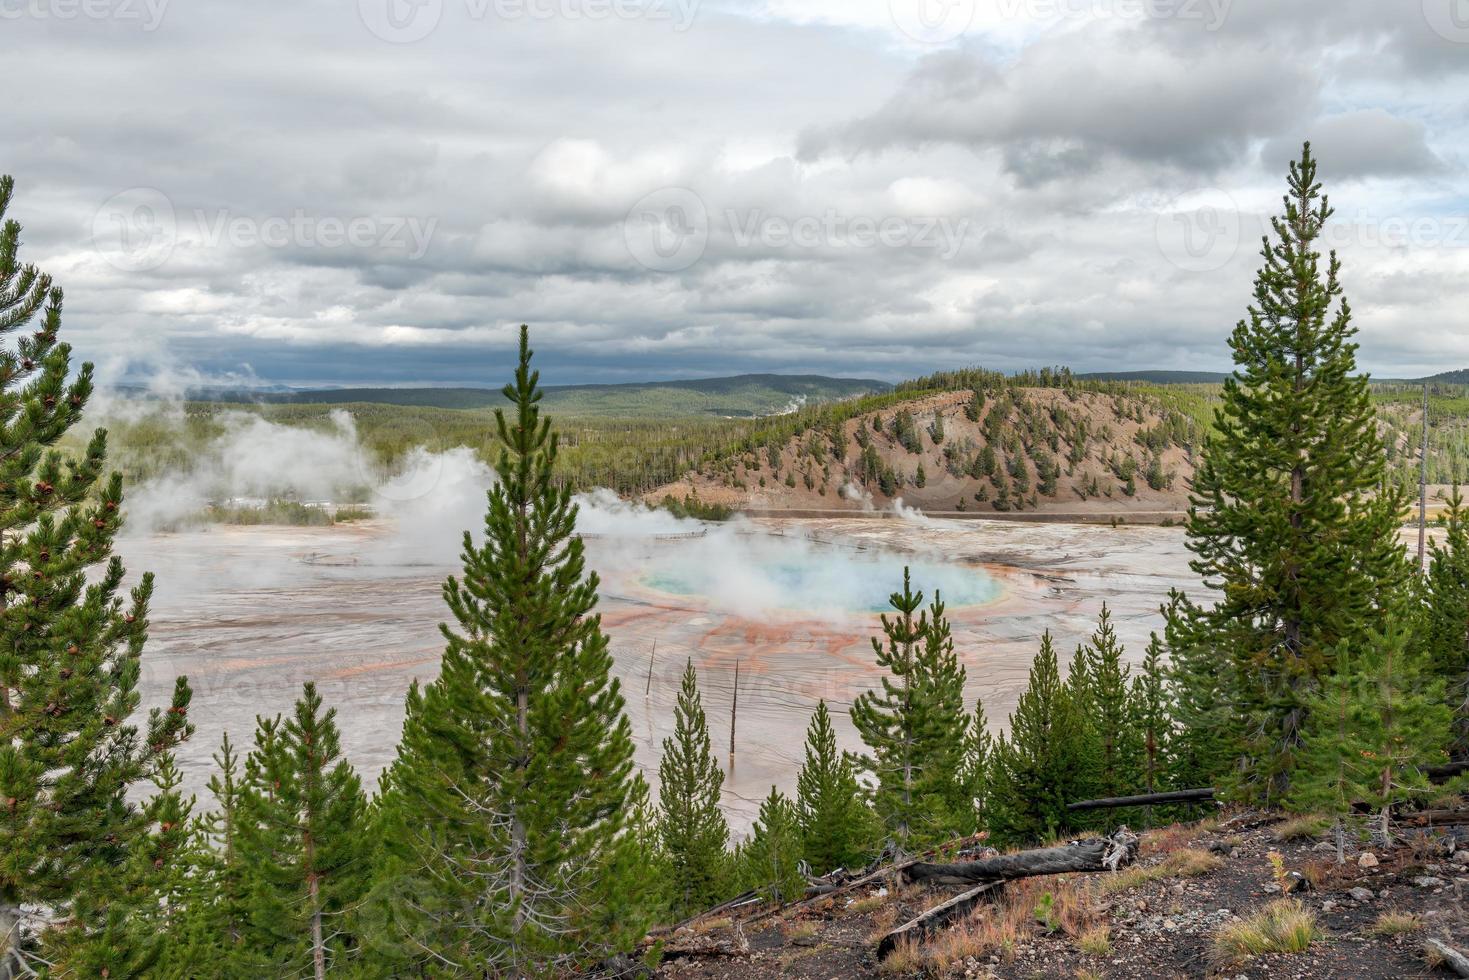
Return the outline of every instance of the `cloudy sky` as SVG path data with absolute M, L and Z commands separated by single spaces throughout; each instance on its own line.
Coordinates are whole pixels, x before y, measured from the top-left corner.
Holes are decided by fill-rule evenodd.
M 516 324 L 531 323 L 549 382 L 613 381 L 777 370 L 897 378 L 953 366 L 1227 369 L 1224 339 L 1246 305 L 1264 223 L 1281 199 L 1285 166 L 1304 138 L 1314 140 L 1337 217 L 1330 242 L 1340 249 L 1368 369 L 1397 377 L 1469 366 L 1469 99 L 1469 0 L 3 0 L 0 29 L 12 81 L 0 141 L 0 168 L 19 182 L 10 213 L 26 226 L 26 254 L 66 287 L 69 339 L 111 379 L 167 376 L 293 384 L 499 384 Z

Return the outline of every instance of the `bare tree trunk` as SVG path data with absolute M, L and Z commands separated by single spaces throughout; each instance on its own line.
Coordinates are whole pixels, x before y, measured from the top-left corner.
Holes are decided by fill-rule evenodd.
M 932 881 L 946 883 L 979 883 L 1065 873 L 1094 872 L 1112 870 L 1132 862 L 1137 855 L 1138 837 L 1122 827 L 1110 837 L 1089 839 L 1062 846 L 1038 849 L 966 862 L 943 864 L 916 862 L 905 871 L 905 877 L 913 882 Z
M 320 896 L 319 877 L 313 873 L 309 879 L 308 890 L 312 908 L 311 927 L 314 971 L 316 980 L 326 980 L 325 954 L 322 931 L 322 914 Z

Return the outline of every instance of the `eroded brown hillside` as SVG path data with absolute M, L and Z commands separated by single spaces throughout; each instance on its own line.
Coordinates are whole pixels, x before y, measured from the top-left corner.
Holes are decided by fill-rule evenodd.
M 649 493 L 648 500 L 697 497 L 702 502 L 755 510 L 846 510 L 888 509 L 896 499 L 929 512 L 997 513 L 1170 511 L 1185 508 L 1187 480 L 1192 476 L 1197 428 L 1190 419 L 1143 396 L 1050 387 L 1012 387 L 980 393 L 957 391 L 926 395 L 840 421 L 820 423 L 793 437 L 703 465 L 680 481 Z

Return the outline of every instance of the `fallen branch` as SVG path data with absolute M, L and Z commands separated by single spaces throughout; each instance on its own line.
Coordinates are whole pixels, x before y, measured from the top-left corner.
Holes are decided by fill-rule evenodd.
M 1444 809 L 1442 810 L 1430 810 L 1406 815 L 1399 823 L 1406 826 L 1423 827 L 1469 825 L 1469 810 L 1463 809 Z
M 882 961 L 906 941 L 919 942 L 970 911 L 981 901 L 996 896 L 1004 887 L 1004 881 L 990 881 L 982 884 L 950 899 L 885 934 L 878 943 L 876 955 Z
M 1207 802 L 1213 800 L 1216 791 L 1213 787 L 1122 797 L 1097 799 L 1074 802 L 1067 805 L 1068 811 L 1080 811 L 1191 802 Z
M 1431 963 L 1437 962 L 1447 966 L 1459 976 L 1469 978 L 1469 957 L 1436 939 L 1429 938 L 1424 941 L 1424 953 Z
M 734 922 L 732 938 L 717 938 L 710 935 L 677 934 L 663 946 L 660 952 L 662 961 L 697 958 L 747 958 L 750 954 L 750 945 L 740 922 Z
M 944 864 L 916 862 L 904 872 L 908 881 L 960 884 L 970 884 L 1066 873 L 1114 870 L 1133 861 L 1136 857 L 1139 839 L 1125 828 L 1120 828 L 1109 837 L 1089 839 L 1055 847 L 1032 850 L 967 862 Z

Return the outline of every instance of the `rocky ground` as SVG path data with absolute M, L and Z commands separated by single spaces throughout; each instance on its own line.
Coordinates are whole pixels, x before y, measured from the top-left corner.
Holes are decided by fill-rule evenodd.
M 1424 940 L 1433 937 L 1461 951 L 1469 950 L 1469 913 L 1463 901 L 1469 886 L 1469 827 L 1411 832 L 1393 848 L 1370 842 L 1349 848 L 1346 862 L 1338 865 L 1334 847 L 1313 822 L 1247 817 L 1175 826 L 1147 833 L 1136 865 L 1116 873 L 1038 878 L 1009 884 L 996 902 L 981 907 L 919 947 L 904 947 L 880 964 L 875 957 L 876 942 L 885 932 L 946 899 L 954 890 L 872 886 L 781 914 L 758 913 L 697 924 L 672 942 L 720 945 L 727 955 L 667 961 L 657 975 L 667 978 L 799 978 L 906 977 L 1005 978 L 1059 977 L 1387 978 L 1454 975 L 1424 955 Z M 1260 915 L 1274 912 L 1278 936 L 1262 930 Z M 1299 952 L 1264 951 L 1272 946 L 1300 946 Z

